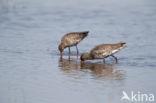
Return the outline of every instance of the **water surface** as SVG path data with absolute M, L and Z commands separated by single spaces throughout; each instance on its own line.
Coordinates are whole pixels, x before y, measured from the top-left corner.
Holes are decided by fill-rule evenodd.
M 132 91 L 136 92 L 156 94 L 156 74 L 156 45 L 156 4 L 155 0 L 112 0 L 81 0 L 77 1 L 69 0 L 64 1 L 62 0 L 44 0 L 21 1 L 1 0 L 0 3 L 0 102 L 3 103 L 81 103 L 119 103 L 123 102 L 127 103 L 127 101 L 121 101 L 122 91 L 129 93 Z M 68 49 L 65 50 L 64 54 L 65 54 L 64 58 L 60 60 L 57 48 L 63 35 L 69 32 L 78 31 L 85 31 L 90 30 L 89 36 L 81 42 L 78 46 L 80 53 L 87 52 L 95 45 L 103 43 L 115 43 L 123 41 L 129 46 L 115 55 L 119 58 L 119 63 L 115 65 L 113 58 L 106 59 L 105 65 L 102 60 L 87 61 L 83 66 L 80 63 L 79 57 L 71 56 L 70 61 L 68 58 Z M 76 52 L 76 48 L 71 48 L 73 56 Z

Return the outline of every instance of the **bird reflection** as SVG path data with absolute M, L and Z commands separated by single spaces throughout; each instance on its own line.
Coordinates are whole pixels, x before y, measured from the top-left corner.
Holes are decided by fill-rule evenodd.
M 123 75 L 121 70 L 119 70 L 115 69 L 115 67 L 116 63 L 112 64 L 108 64 L 98 63 L 92 63 L 88 62 L 84 64 L 81 64 L 81 69 L 88 69 L 92 71 L 92 75 L 97 78 L 110 79 L 119 80 L 123 79 Z
M 79 65 L 78 60 L 74 59 L 67 58 L 69 59 L 60 58 L 59 62 L 59 66 L 61 69 L 66 75 L 70 77 L 75 78 L 79 77 L 78 73 L 78 69 L 80 69 L 80 63 Z
M 91 71 L 91 72 L 87 72 L 88 73 L 90 73 L 91 76 L 93 76 L 93 78 L 97 78 L 111 80 L 122 80 L 123 78 L 123 71 L 121 70 L 115 69 L 115 65 L 117 64 L 111 64 L 95 63 L 87 62 L 83 64 L 80 64 L 80 61 L 77 59 L 63 59 L 63 58 L 59 60 L 59 66 L 61 69 L 62 70 L 66 73 L 66 75 L 74 77 L 79 77 L 83 75 L 81 75 L 82 71 L 83 73 L 87 73 L 85 72 L 87 71 Z
M 70 56 L 68 59 L 60 58 L 59 63 L 59 68 L 60 66 L 62 70 L 72 70 L 80 68 L 80 64 L 77 63 L 79 62 L 75 59 L 71 59 Z

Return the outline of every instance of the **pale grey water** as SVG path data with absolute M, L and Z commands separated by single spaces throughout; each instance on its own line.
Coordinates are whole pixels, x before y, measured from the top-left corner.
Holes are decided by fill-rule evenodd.
M 132 91 L 136 92 L 156 94 L 156 25 L 156 0 L 108 0 L 65 0 L 33 0 L 29 1 L 25 0 L 22 1 L 18 0 L 10 1 L 12 0 L 0 0 L 0 103 L 121 103 L 122 91 L 129 93 Z M 106 59 L 107 64 L 103 64 L 101 60 L 89 61 L 82 66 L 76 56 L 72 56 L 70 62 L 68 59 L 68 55 L 64 56 L 63 62 L 59 60 L 59 54 L 57 47 L 60 42 L 61 37 L 66 33 L 76 31 L 83 31 L 86 30 L 90 30 L 89 36 L 78 45 L 80 53 L 89 51 L 93 46 L 102 43 L 114 43 L 124 41 L 129 46 L 115 55 L 119 57 L 119 64 L 114 64 L 113 58 Z M 72 53 L 76 53 L 75 48 L 72 48 Z M 67 50 L 65 50 L 65 54 L 67 54 Z M 129 101 L 123 101 L 126 103 Z

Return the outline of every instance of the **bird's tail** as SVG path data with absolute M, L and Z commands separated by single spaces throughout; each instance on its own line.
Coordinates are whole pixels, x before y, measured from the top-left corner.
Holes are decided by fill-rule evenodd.
M 125 42 L 121 42 L 119 43 L 120 47 L 124 48 L 127 47 Z
M 83 32 L 78 33 L 83 36 L 81 37 L 84 38 L 88 36 L 89 31 L 85 31 Z

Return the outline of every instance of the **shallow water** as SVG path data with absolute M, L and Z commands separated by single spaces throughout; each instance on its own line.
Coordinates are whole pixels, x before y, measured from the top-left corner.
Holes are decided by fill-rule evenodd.
M 119 1 L 113 0 L 81 0 L 77 1 L 69 0 L 64 1 L 62 0 L 50 0 L 14 1 L 8 0 L 8 4 L 5 0 L 1 0 L 0 3 L 0 103 L 74 103 L 119 103 L 123 102 L 127 103 L 129 101 L 121 101 L 122 91 L 129 93 L 132 91 L 136 92 L 156 94 L 156 54 L 156 28 L 156 4 L 155 0 L 117 0 Z M 79 31 L 90 31 L 89 36 L 81 42 L 78 46 L 80 53 L 87 52 L 95 45 L 103 43 L 116 43 L 122 41 L 127 43 L 128 47 L 122 50 L 115 55 L 119 58 L 119 63 L 115 65 L 113 58 L 107 58 L 105 64 L 100 60 L 88 61 L 83 65 L 80 64 L 79 57 L 71 56 L 70 61 L 68 58 L 68 49 L 65 50 L 63 59 L 59 60 L 59 53 L 56 47 L 59 45 L 61 37 L 68 32 Z M 72 51 L 72 55 L 76 54 L 76 50 L 73 46 Z

